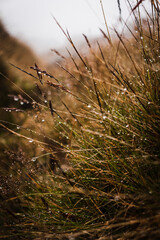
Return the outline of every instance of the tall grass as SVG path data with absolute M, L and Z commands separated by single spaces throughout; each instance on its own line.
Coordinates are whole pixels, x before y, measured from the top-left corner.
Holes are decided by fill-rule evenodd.
M 14 167 L 10 167 L 15 179 L 21 176 L 22 184 L 19 191 L 5 201 L 10 202 L 19 201 L 17 210 L 7 210 L 16 217 L 20 216 L 20 222 L 17 226 L 17 231 L 22 234 L 24 228 L 31 232 L 39 230 L 50 233 L 97 228 L 105 235 L 112 235 L 116 239 L 121 236 L 125 239 L 141 239 L 147 236 L 160 236 L 157 230 L 159 223 L 159 196 L 160 178 L 159 174 L 160 154 L 159 148 L 160 136 L 160 101 L 159 97 L 160 85 L 160 72 L 159 68 L 160 54 L 159 13 L 159 1 L 151 1 L 151 12 L 146 12 L 146 19 L 141 18 L 141 1 L 135 6 L 130 8 L 135 20 L 135 30 L 125 23 L 132 36 L 127 38 L 116 30 L 117 40 L 112 40 L 108 31 L 107 35 L 102 29 L 104 39 L 92 44 L 85 34 L 86 48 L 90 49 L 86 57 L 78 50 L 68 33 L 63 30 L 58 22 L 57 23 L 71 44 L 78 57 L 73 58 L 72 54 L 68 51 L 70 59 L 64 60 L 63 56 L 61 65 L 55 71 L 56 75 L 52 75 L 45 70 L 40 69 L 37 65 L 31 67 L 36 84 L 39 101 L 30 100 L 33 106 L 33 110 L 27 113 L 28 117 L 24 125 L 17 131 L 14 126 L 0 122 L 1 126 L 21 138 L 28 158 L 33 158 L 28 164 L 35 167 L 31 168 L 26 164 L 19 166 L 20 174 L 16 175 Z M 26 147 L 26 141 L 30 143 Z M 7 208 L 3 206 L 3 212 Z M 148 221 L 153 221 L 153 225 Z

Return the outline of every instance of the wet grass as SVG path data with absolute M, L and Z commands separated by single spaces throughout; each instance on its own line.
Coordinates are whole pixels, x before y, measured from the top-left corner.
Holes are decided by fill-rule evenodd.
M 56 19 L 57 23 L 77 54 L 74 58 L 69 51 L 69 59 L 62 57 L 62 61 L 54 71 L 54 75 L 40 68 L 37 64 L 25 73 L 33 76 L 37 89 L 35 93 L 36 99 L 27 95 L 28 100 L 33 108 L 24 111 L 25 120 L 23 124 L 14 124 L 4 121 L 0 122 L 1 127 L 6 130 L 5 134 L 8 140 L 12 133 L 20 147 L 11 148 L 11 143 L 3 155 L 3 162 L 1 196 L 2 215 L 4 221 L 3 234 L 9 231 L 20 235 L 25 232 L 31 236 L 35 232 L 51 234 L 55 233 L 74 232 L 84 229 L 91 233 L 93 240 L 103 235 L 116 239 L 120 238 L 125 239 L 156 239 L 160 238 L 159 227 L 159 195 L 160 177 L 159 173 L 160 155 L 159 147 L 160 137 L 160 101 L 159 97 L 160 89 L 160 76 L 159 63 L 160 59 L 159 18 L 159 1 L 151 1 L 151 13 L 147 12 L 146 20 L 141 19 L 141 1 L 131 10 L 135 20 L 134 29 L 128 26 L 131 36 L 127 38 L 115 30 L 118 39 L 113 41 L 107 27 L 107 33 L 103 32 L 103 39 L 93 43 L 84 35 L 88 52 L 86 57 L 77 49 L 68 32 L 64 31 Z M 24 92 L 23 100 L 26 97 Z

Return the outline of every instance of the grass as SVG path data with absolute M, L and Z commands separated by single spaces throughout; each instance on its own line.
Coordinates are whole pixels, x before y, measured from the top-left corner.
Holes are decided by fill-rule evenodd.
M 160 235 L 159 228 L 159 197 L 160 177 L 159 173 L 160 155 L 159 147 L 160 137 L 160 101 L 159 97 L 160 87 L 160 76 L 159 63 L 160 59 L 159 10 L 159 4 L 156 0 L 151 2 L 151 13 L 147 12 L 146 19 L 141 19 L 141 1 L 131 10 L 135 20 L 135 30 L 126 25 L 130 32 L 131 36 L 127 38 L 115 30 L 118 40 L 113 40 L 110 34 L 103 31 L 103 39 L 93 43 L 84 35 L 88 51 L 87 56 L 83 55 L 74 44 L 68 32 L 64 31 L 58 22 L 57 23 L 77 54 L 74 58 L 69 51 L 70 60 L 62 57 L 62 62 L 54 71 L 54 76 L 36 65 L 31 68 L 32 73 L 25 71 L 26 74 L 32 74 L 37 86 L 36 100 L 28 95 L 23 97 L 28 99 L 33 108 L 21 113 L 26 120 L 22 125 L 1 121 L 0 125 L 6 130 L 4 133 L 9 142 L 9 133 L 14 135 L 19 147 L 15 144 L 14 148 L 9 147 L 2 155 L 2 189 L 1 198 L 3 229 L 3 236 L 27 238 L 28 236 L 33 238 L 38 235 L 56 234 L 74 232 L 87 229 L 87 234 L 91 234 L 91 240 L 103 236 L 114 239 L 159 239 Z

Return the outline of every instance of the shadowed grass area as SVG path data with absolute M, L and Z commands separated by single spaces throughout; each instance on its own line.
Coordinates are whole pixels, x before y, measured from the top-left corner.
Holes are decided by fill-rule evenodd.
M 38 236 L 43 239 L 49 237 L 54 238 L 73 237 L 77 239 L 96 239 L 103 237 L 110 239 L 160 239 L 159 225 L 160 215 L 159 209 L 160 165 L 160 104 L 159 94 L 160 90 L 160 68 L 159 1 L 151 1 L 151 13 L 147 12 L 146 20 L 141 19 L 140 0 L 131 10 L 135 20 L 135 29 L 129 28 L 131 36 L 127 38 L 115 30 L 118 40 L 112 40 L 110 34 L 102 31 L 104 39 L 99 40 L 96 44 L 91 43 L 85 35 L 86 47 L 89 51 L 86 57 L 76 48 L 68 32 L 64 31 L 56 19 L 57 23 L 71 44 L 77 55 L 74 59 L 69 51 L 70 59 L 63 59 L 60 70 L 56 69 L 54 76 L 36 65 L 31 67 L 31 71 L 25 74 L 32 74 L 37 86 L 38 101 L 30 99 L 33 108 L 23 113 L 26 119 L 23 125 L 9 123 L 2 121 L 0 123 L 1 127 L 6 130 L 6 134 L 14 134 L 17 142 L 21 145 L 21 149 L 16 148 L 16 143 L 14 150 L 9 149 L 3 155 L 4 163 L 8 165 L 6 172 L 2 170 L 1 204 L 4 223 L 3 228 L 3 236 L 8 237 L 34 238 Z M 5 217 L 6 213 L 12 218 Z M 13 188 L 12 192 L 6 189 Z

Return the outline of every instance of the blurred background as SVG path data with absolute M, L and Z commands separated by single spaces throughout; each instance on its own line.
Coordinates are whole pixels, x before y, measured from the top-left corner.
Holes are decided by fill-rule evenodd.
M 50 51 L 50 48 L 62 48 L 68 44 L 65 37 L 53 19 L 53 15 L 65 30 L 67 28 L 75 43 L 80 43 L 83 39 L 82 33 L 86 34 L 90 39 L 101 36 L 99 28 L 105 29 L 104 21 L 101 7 L 100 0 L 0 0 L 0 18 L 8 32 L 15 37 L 26 43 L 38 55 L 43 55 Z M 114 25 L 117 28 L 121 29 L 122 25 L 119 20 L 119 12 L 117 0 L 103 0 L 104 7 L 108 25 L 112 33 L 112 29 Z M 126 20 L 129 14 L 128 7 L 125 0 L 120 0 L 122 12 L 122 19 Z M 136 1 L 129 1 L 134 4 Z
M 51 49 L 55 49 L 59 51 L 64 55 L 67 53 L 66 48 L 69 44 L 66 38 L 52 17 L 54 16 L 63 28 L 68 30 L 74 42 L 79 49 L 86 51 L 86 46 L 84 49 L 82 43 L 86 44 L 82 34 L 87 35 L 89 41 L 102 37 L 102 33 L 100 32 L 99 28 L 106 32 L 101 6 L 101 0 L 0 0 L 0 74 L 0 82 L 1 86 L 0 95 L 0 107 L 10 105 L 9 98 L 5 98 L 10 94 L 12 94 L 17 91 L 10 83 L 9 85 L 3 74 L 26 91 L 30 91 L 33 86 L 33 81 L 26 81 L 26 75 L 10 66 L 11 63 L 23 69 L 27 69 L 35 63 L 52 72 L 57 56 Z M 128 2 L 134 7 L 137 2 L 136 0 L 129 1 L 125 0 L 103 0 L 104 11 L 111 35 L 114 34 L 114 27 L 120 31 L 124 24 L 124 22 L 127 18 L 127 23 L 131 25 L 132 21 L 132 16 L 128 17 L 130 13 Z M 149 4 L 150 0 L 145 0 L 142 4 L 147 8 Z M 142 7 L 141 14 L 145 12 Z M 120 3 L 120 7 L 118 7 L 118 2 Z

